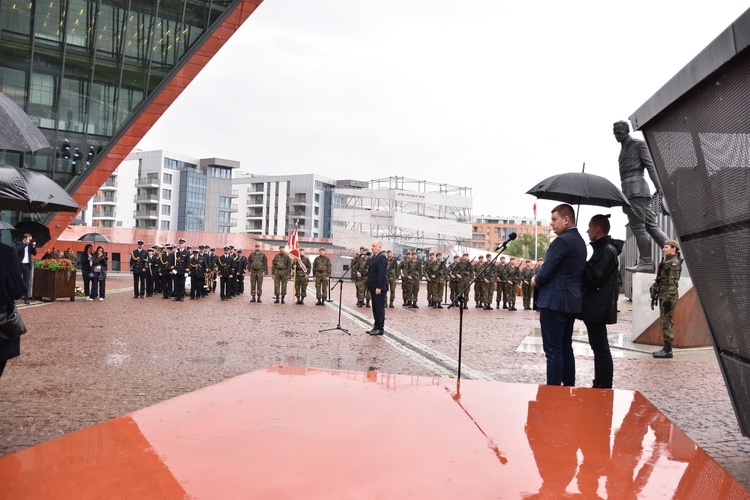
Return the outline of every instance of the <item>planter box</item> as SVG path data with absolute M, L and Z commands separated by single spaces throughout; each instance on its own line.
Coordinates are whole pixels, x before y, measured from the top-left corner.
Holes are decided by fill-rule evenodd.
M 32 297 L 36 299 L 42 299 L 47 298 L 53 301 L 59 298 L 70 298 L 71 302 L 75 300 L 75 283 L 76 277 L 75 273 L 71 273 L 69 278 L 66 271 L 49 271 L 42 269 L 34 269 L 33 276 Z

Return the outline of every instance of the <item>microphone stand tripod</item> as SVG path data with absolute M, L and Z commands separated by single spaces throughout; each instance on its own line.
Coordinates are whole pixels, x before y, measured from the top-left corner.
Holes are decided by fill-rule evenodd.
M 333 291 L 338 285 L 339 289 L 338 322 L 336 327 L 332 328 L 319 330 L 319 333 L 324 332 L 330 331 L 339 330 L 348 335 L 351 335 L 348 330 L 341 327 L 342 299 L 343 288 L 344 278 L 353 268 L 360 258 L 361 258 L 362 254 L 358 254 L 347 271 L 342 274 L 337 281 L 336 285 L 335 285 L 329 290 Z M 330 298 L 330 292 L 329 295 Z
M 455 305 L 459 305 L 459 336 L 458 359 L 457 379 L 461 380 L 462 352 L 463 319 L 463 314 L 467 300 L 463 295 L 468 292 L 472 284 L 476 282 L 478 278 L 484 275 L 486 270 L 491 267 L 487 264 L 482 271 L 476 275 L 464 289 L 459 292 L 455 299 L 447 308 L 450 309 Z M 494 266 L 495 262 L 499 257 L 507 248 L 507 243 L 505 243 L 496 249 L 496 256 L 488 263 Z

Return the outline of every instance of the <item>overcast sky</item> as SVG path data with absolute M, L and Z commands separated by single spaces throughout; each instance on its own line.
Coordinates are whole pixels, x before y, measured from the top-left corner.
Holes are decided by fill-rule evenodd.
M 586 171 L 607 177 L 619 186 L 617 163 L 619 145 L 612 136 L 612 122 L 627 118 L 690 60 L 749 7 L 745 1 L 696 2 L 677 0 L 511 2 L 498 0 L 265 0 L 138 145 L 141 150 L 164 149 L 196 157 L 218 157 L 240 161 L 244 170 L 259 174 L 316 173 L 336 179 L 366 179 L 401 176 L 473 188 L 474 214 L 531 216 L 535 198 L 524 194 L 536 182 L 556 173 L 580 170 L 585 161 Z M 625 216 L 613 208 L 613 235 L 624 238 Z M 553 201 L 539 201 L 538 216 L 547 221 Z M 592 208 L 581 211 L 582 219 L 610 209 Z

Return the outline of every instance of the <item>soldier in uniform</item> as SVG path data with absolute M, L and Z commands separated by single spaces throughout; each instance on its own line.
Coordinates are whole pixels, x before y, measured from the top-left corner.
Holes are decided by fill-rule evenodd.
M 504 256 L 501 256 L 496 267 L 496 284 L 497 282 L 496 308 L 500 310 L 500 304 L 502 301 L 502 308 L 507 310 L 507 279 L 508 265 Z
M 272 261 L 272 271 L 274 283 L 274 294 L 275 296 L 274 303 L 285 303 L 285 298 L 287 287 L 287 283 L 290 277 L 291 266 L 292 264 L 291 259 L 287 254 L 284 245 L 279 246 L 279 252 Z
M 435 273 L 434 274 L 435 278 L 433 297 L 433 308 L 443 308 L 442 305 L 443 293 L 445 286 L 446 277 L 448 273 L 446 266 L 447 256 L 445 260 L 443 260 L 442 253 L 437 253 L 436 258 L 438 265 Z
M 418 258 L 417 252 L 412 252 L 412 259 L 414 263 L 414 267 L 411 274 L 412 278 L 410 281 L 410 285 L 412 290 L 411 293 L 412 308 L 418 308 L 418 295 L 420 290 L 423 274 L 423 264 Z
M 530 283 L 532 276 L 531 260 L 527 259 L 525 262 L 525 267 L 521 271 L 520 278 L 522 282 L 522 288 L 523 306 L 524 310 L 530 310 L 531 308 L 532 287 L 531 287 Z
M 439 263 L 436 259 L 436 256 L 434 252 L 429 252 L 428 261 L 424 267 L 424 274 L 426 282 L 427 293 L 428 307 L 433 307 L 434 297 L 435 292 L 434 288 L 437 276 L 436 275 Z
M 674 327 L 673 323 L 675 307 L 679 297 L 678 285 L 681 274 L 680 247 L 678 241 L 669 239 L 665 243 L 663 249 L 664 257 L 658 268 L 657 276 L 660 317 L 660 323 L 664 344 L 662 349 L 653 353 L 653 358 L 673 358 L 672 346 L 674 339 Z
M 239 256 L 236 249 L 233 245 L 229 245 L 230 247 L 230 255 L 232 259 L 234 267 L 234 273 L 232 277 L 229 281 L 229 289 L 230 297 L 234 298 L 237 294 L 238 289 L 239 267 Z
M 303 305 L 307 287 L 309 280 L 309 275 L 312 265 L 309 259 L 305 254 L 305 250 L 301 248 L 299 250 L 299 259 L 295 259 L 293 264 L 294 276 L 295 296 L 297 300 L 295 304 Z
M 313 266 L 313 273 L 315 281 L 316 291 L 316 305 L 324 306 L 327 298 L 328 291 L 332 268 L 330 259 L 327 257 L 325 248 L 320 248 L 318 257 L 315 260 Z
M 367 279 L 367 274 L 369 267 L 368 261 L 370 252 L 367 252 L 367 248 L 361 247 L 360 250 L 360 255 L 356 262 L 353 264 L 352 277 L 354 279 L 356 288 L 357 307 L 361 307 L 365 306 L 365 300 L 367 303 L 367 307 L 369 307 L 369 298 L 368 298 L 366 285 Z
M 401 277 L 402 285 L 402 290 L 403 306 L 405 307 L 410 306 L 411 300 L 410 301 L 411 285 L 408 276 L 409 276 L 414 265 L 411 258 L 412 252 L 407 250 L 404 260 L 399 267 L 399 273 Z
M 154 264 L 155 255 L 153 246 L 147 250 L 147 254 L 145 260 L 145 285 L 146 297 L 150 297 L 153 296 L 154 287 L 154 283 L 152 271 L 152 268 Z
M 519 278 L 517 266 L 515 264 L 515 258 L 511 257 L 505 273 L 506 283 L 506 296 L 508 308 L 509 311 L 515 311 L 517 310 L 515 306 L 516 300 L 517 285 Z
M 449 278 L 450 300 L 451 304 L 455 300 L 458 290 L 457 291 L 459 279 L 456 275 L 456 270 L 460 263 L 460 258 L 457 254 L 453 258 L 453 263 L 449 267 Z
M 159 258 L 159 271 L 161 278 L 161 286 L 163 297 L 163 299 L 168 299 L 172 294 L 173 278 L 175 271 L 175 256 L 173 252 L 174 246 L 169 243 L 165 245 L 164 251 Z
M 178 241 L 178 248 L 174 251 L 175 261 L 175 273 L 173 273 L 173 281 L 174 279 L 173 289 L 174 301 L 183 301 L 185 294 L 185 281 L 187 269 L 187 262 L 190 255 L 185 245 L 186 241 L 181 237 Z
M 392 250 L 388 250 L 386 253 L 387 259 L 387 264 L 386 271 L 389 284 L 389 308 L 394 308 L 395 290 L 398 281 L 399 273 L 399 265 L 398 261 L 394 256 Z
M 255 251 L 248 257 L 248 266 L 250 274 L 251 288 L 251 302 L 256 302 L 256 295 L 257 297 L 257 302 L 261 302 L 262 288 L 263 280 L 264 276 L 268 274 L 268 262 L 266 254 L 262 252 L 260 244 L 255 244 Z
M 238 262 L 237 277 L 237 289 L 236 294 L 240 295 L 244 294 L 244 276 L 247 271 L 247 266 L 248 262 L 247 258 L 243 254 L 243 249 L 237 249 Z
M 486 276 L 483 272 L 485 267 L 484 257 L 480 255 L 477 261 L 474 265 L 474 275 L 478 277 L 474 283 L 474 294 L 475 308 L 479 308 L 483 307 L 483 301 L 485 294 L 486 285 L 485 280 Z
M 211 247 L 209 254 L 209 260 L 210 268 L 212 272 L 212 280 L 209 286 L 211 293 L 215 293 L 216 288 L 218 279 L 218 259 L 219 257 L 216 253 L 215 247 Z
M 532 272 L 531 279 L 540 272 L 544 262 L 544 258 L 539 258 Z M 536 311 L 540 310 L 536 305 L 536 299 L 537 295 L 536 290 L 533 290 L 532 297 L 532 309 Z
M 496 276 L 494 263 L 492 263 L 492 254 L 486 254 L 485 267 L 483 281 L 485 281 L 484 290 L 484 295 L 482 299 L 483 303 L 483 310 L 494 310 L 491 305 L 495 287 Z
M 152 247 L 154 251 L 151 261 L 151 272 L 153 283 L 153 293 L 159 295 L 162 293 L 162 278 L 160 272 L 160 265 L 159 261 L 161 256 L 163 252 L 163 248 L 158 244 L 156 244 Z
M 143 298 L 145 295 L 145 281 L 146 277 L 145 272 L 147 252 L 143 247 L 144 241 L 139 239 L 137 242 L 137 249 L 134 249 L 130 254 L 130 271 L 133 276 L 134 298 Z
M 194 249 L 188 261 L 188 271 L 191 278 L 191 283 L 190 300 L 200 299 L 204 289 L 205 273 L 205 264 L 198 249 Z
M 219 286 L 220 290 L 220 297 L 222 301 L 231 299 L 230 282 L 233 278 L 235 270 L 234 268 L 235 264 L 234 259 L 231 254 L 229 246 L 225 246 L 223 255 L 219 257 L 217 263 L 218 273 L 220 280 Z
M 467 301 L 470 291 L 470 285 L 474 275 L 473 273 L 474 269 L 469 257 L 468 253 L 463 253 L 461 260 L 455 270 L 455 274 L 458 279 L 457 294 L 461 294 L 463 291 L 464 303 L 464 309 L 468 309 Z

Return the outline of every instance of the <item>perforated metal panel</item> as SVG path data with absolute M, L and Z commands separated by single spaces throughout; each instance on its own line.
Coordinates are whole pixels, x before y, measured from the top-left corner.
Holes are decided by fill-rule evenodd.
M 683 251 L 715 342 L 723 372 L 743 434 L 750 437 L 750 51 L 745 49 L 683 95 L 641 127 L 652 154 L 676 228 L 683 245 Z

